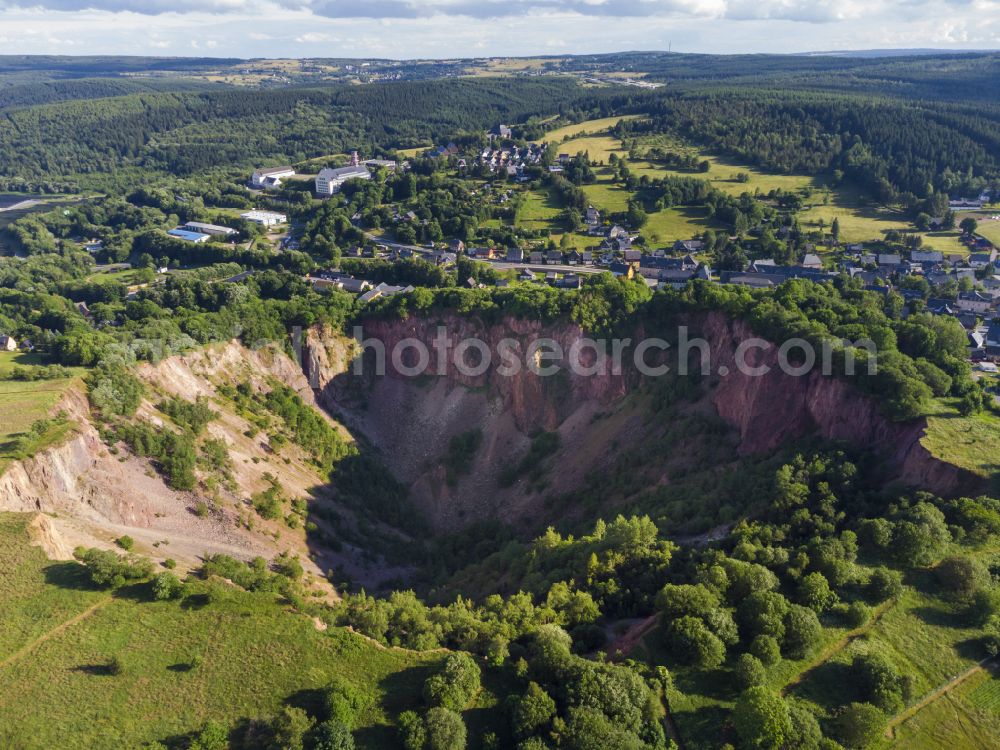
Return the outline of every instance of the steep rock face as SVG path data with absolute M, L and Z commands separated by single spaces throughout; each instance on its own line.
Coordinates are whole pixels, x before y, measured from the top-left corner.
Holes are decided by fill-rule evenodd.
M 277 477 L 288 497 L 304 497 L 326 481 L 296 446 L 286 446 L 278 456 L 269 448 L 266 436 L 250 430 L 250 423 L 214 400 L 218 383 L 248 382 L 263 389 L 271 379 L 286 383 L 312 404 L 315 396 L 297 363 L 276 348 L 252 351 L 233 341 L 165 359 L 156 365 L 142 364 L 136 372 L 148 387 L 147 397 L 139 407 L 137 417 L 159 425 L 163 421 L 153 405 L 167 393 L 192 400 L 200 396 L 207 397 L 218 415 L 207 427 L 208 435 L 225 443 L 234 468 L 234 488 L 219 488 L 214 494 L 176 491 L 167 486 L 148 460 L 133 455 L 122 445 L 113 449 L 105 444 L 92 421 L 87 396 L 80 390 L 71 390 L 56 408 L 64 410 L 75 426 L 70 438 L 60 444 L 43 450 L 30 458 L 12 463 L 0 478 L 0 509 L 20 512 L 39 511 L 50 514 L 59 534 L 80 544 L 105 546 L 122 534 L 133 536 L 144 555 L 174 557 L 181 565 L 194 564 L 203 553 L 223 553 L 243 558 L 272 555 L 286 547 L 302 554 L 307 571 L 319 573 L 319 568 L 306 557 L 309 551 L 303 542 L 287 532 L 278 544 L 263 521 L 250 531 L 240 520 L 247 496 L 268 486 L 267 473 Z M 208 515 L 193 513 L 198 501 L 217 501 L 217 507 Z
M 527 368 L 528 345 L 540 338 L 551 339 L 566 351 L 584 335 L 576 325 L 545 326 L 538 322 L 507 318 L 491 324 L 468 316 L 448 315 L 425 319 L 369 321 L 364 327 L 364 338 L 381 341 L 386 351 L 386 377 L 377 377 L 374 350 L 367 353 L 358 376 L 345 355 L 350 349 L 341 338 L 313 330 L 307 336 L 303 362 L 319 392 L 318 403 L 341 416 L 375 445 L 396 477 L 410 486 L 412 500 L 438 527 L 453 526 L 480 518 L 538 516 L 542 499 L 521 480 L 506 488 L 499 486 L 502 473 L 516 464 L 529 452 L 532 434 L 540 430 L 557 431 L 560 437 L 559 471 L 551 474 L 548 492 L 559 492 L 574 488 L 586 473 L 599 465 L 609 446 L 635 425 L 624 419 L 601 431 L 591 429 L 592 418 L 604 407 L 621 401 L 630 389 L 625 375 L 609 371 L 590 377 L 567 375 L 540 377 Z M 520 342 L 520 372 L 506 377 L 492 368 L 480 374 L 462 373 L 451 355 L 439 363 L 433 342 L 440 334 L 448 341 L 451 353 L 464 339 L 475 338 L 487 346 L 495 363 L 501 363 L 500 345 L 504 338 Z M 482 440 L 468 473 L 449 483 L 442 462 L 452 438 L 471 430 L 480 430 Z M 392 368 L 392 350 L 409 338 L 426 345 L 431 358 L 425 375 L 409 377 Z M 471 367 L 478 363 L 478 354 L 470 351 L 466 361 Z M 592 364 L 592 353 L 584 351 L 580 358 Z
M 780 368 L 777 347 L 749 350 L 746 361 L 751 367 L 769 367 L 767 374 L 756 376 L 742 373 L 737 365 L 736 351 L 740 342 L 755 336 L 746 322 L 728 319 L 720 313 L 710 313 L 697 322 L 703 335 L 710 343 L 716 382 L 711 399 L 721 417 L 737 429 L 741 437 L 740 452 L 744 454 L 766 453 L 791 440 L 815 433 L 826 439 L 845 442 L 853 446 L 877 451 L 885 456 L 890 473 L 905 483 L 943 495 L 980 491 L 982 481 L 970 473 L 931 455 L 920 442 L 927 428 L 925 418 L 903 423 L 892 422 L 880 412 L 876 401 L 854 387 L 848 378 L 824 376 L 818 366 L 802 376 L 785 374 Z M 729 373 L 723 377 L 716 373 L 723 367 Z
M 498 514 L 514 516 L 537 509 L 537 503 L 526 499 L 523 486 L 499 491 L 495 482 L 502 468 L 516 462 L 528 450 L 529 435 L 538 430 L 557 431 L 563 439 L 553 490 L 574 488 L 592 467 L 608 457 L 607 451 L 587 446 L 589 418 L 621 403 L 642 381 L 626 360 L 621 373 L 606 367 L 597 374 L 540 377 L 523 366 L 518 374 L 504 377 L 493 368 L 475 376 L 460 372 L 450 355 L 439 363 L 434 339 L 444 335 L 452 353 L 460 340 L 474 338 L 486 343 L 496 364 L 502 360 L 498 349 L 503 339 L 519 340 L 522 359 L 530 343 L 543 337 L 557 342 L 565 353 L 585 335 L 577 325 L 550 325 L 509 317 L 489 323 L 470 316 L 448 314 L 437 317 L 368 321 L 363 337 L 380 341 L 386 350 L 386 377 L 372 377 L 375 356 L 367 352 L 362 378 L 346 375 L 350 370 L 343 343 L 337 344 L 336 366 L 327 365 L 327 337 L 313 333 L 305 350 L 320 403 L 351 416 L 357 427 L 381 449 L 397 477 L 410 484 L 416 501 L 431 517 L 442 523 L 464 518 Z M 769 453 L 788 441 L 813 434 L 883 454 L 887 477 L 944 495 L 980 491 L 981 479 L 933 456 L 920 443 L 927 424 L 922 420 L 899 424 L 884 417 L 873 400 L 855 388 L 848 379 L 823 376 L 819 368 L 803 376 L 788 375 L 779 369 L 777 347 L 749 350 L 748 365 L 769 367 L 769 373 L 756 377 L 741 373 L 736 361 L 737 346 L 755 335 L 746 323 L 716 312 L 677 320 L 708 341 L 710 353 L 709 399 L 717 414 L 739 434 L 739 452 L 745 455 Z M 475 426 L 483 431 L 484 444 L 469 477 L 450 487 L 444 482 L 441 461 L 451 437 Z M 392 366 L 391 351 L 408 340 L 421 341 L 431 355 L 425 375 L 419 378 L 403 376 Z M 631 425 L 619 425 L 619 430 L 599 437 L 606 444 L 642 437 Z M 401 363 L 408 366 L 416 361 L 412 347 Z M 574 461 L 585 454 L 590 466 Z M 475 365 L 478 356 L 473 352 L 466 361 Z

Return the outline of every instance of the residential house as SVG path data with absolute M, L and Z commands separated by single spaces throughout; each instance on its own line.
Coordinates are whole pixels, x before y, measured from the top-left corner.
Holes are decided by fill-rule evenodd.
M 456 254 L 465 252 L 465 243 L 460 239 L 455 238 L 451 240 L 449 244 L 449 248 L 451 252 Z
M 994 319 L 989 321 L 986 338 L 985 347 L 987 355 L 993 357 L 1000 356 L 1000 319 Z
M 702 251 L 704 247 L 704 242 L 700 240 L 677 240 L 674 245 L 673 248 L 675 252 L 691 254 L 697 253 Z
M 14 337 L 9 335 L 0 335 L 0 351 L 16 351 L 18 348 L 18 344 Z
M 522 249 L 514 247 L 507 250 L 506 257 L 506 262 L 517 263 L 522 263 L 524 259 L 524 253 Z
M 911 252 L 911 261 L 917 263 L 923 264 L 928 263 L 934 264 L 943 263 L 944 259 L 943 253 L 939 251 L 919 251 L 915 250 Z
M 544 259 L 544 254 L 540 251 L 532 251 L 529 256 L 529 262 L 533 264 L 541 264 Z
M 523 282 L 530 282 L 535 281 L 535 274 L 530 271 L 526 269 L 522 270 L 518 277 L 519 280 Z
M 546 255 L 546 264 L 563 264 L 563 255 L 561 251 L 557 250 L 549 250 Z
M 556 287 L 564 289 L 580 289 L 582 282 L 579 274 L 565 274 L 562 279 L 557 282 Z
M 821 258 L 816 254 L 810 253 L 805 254 L 805 255 L 801 265 L 806 268 L 821 269 L 823 265 Z
M 984 252 L 978 252 L 970 254 L 968 261 L 969 265 L 974 269 L 982 269 L 994 263 L 997 259 L 997 252 L 994 248 Z
M 601 218 L 600 212 L 593 206 L 588 206 L 585 217 L 586 224 L 590 226 L 595 226 L 600 224 Z
M 899 254 L 878 254 L 876 259 L 878 267 L 894 270 L 902 265 L 902 261 Z
M 623 252 L 623 258 L 626 263 L 636 265 L 640 264 L 643 255 L 641 251 L 637 249 L 625 249 Z
M 338 168 L 323 168 L 318 174 L 315 181 L 315 192 L 319 195 L 332 195 L 339 192 L 344 184 L 349 180 L 353 179 L 370 180 L 372 176 L 368 169 L 360 166 L 349 166 Z
M 632 265 L 617 261 L 613 261 L 609 266 L 609 271 L 616 277 L 623 276 L 628 279 L 632 279 L 635 273 L 635 269 Z
M 960 310 L 965 312 L 980 313 L 986 313 L 991 309 L 993 301 L 992 297 L 973 291 L 972 292 L 960 292 L 955 306 Z
M 295 176 L 295 170 L 289 166 L 281 166 L 277 167 L 259 169 L 254 172 L 251 178 L 251 186 L 258 189 L 275 189 L 280 187 L 284 179 Z

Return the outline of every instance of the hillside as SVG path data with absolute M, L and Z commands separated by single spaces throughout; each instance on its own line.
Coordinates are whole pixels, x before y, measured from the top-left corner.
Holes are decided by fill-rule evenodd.
M 358 748 L 392 748 L 390 721 L 402 709 L 418 706 L 419 685 L 443 656 L 383 648 L 339 628 L 322 629 L 308 616 L 294 612 L 276 594 L 246 592 L 217 578 L 187 584 L 180 600 L 154 601 L 150 584 L 138 584 L 113 592 L 93 588 L 76 563 L 51 562 L 38 545 L 49 546 L 53 533 L 50 515 L 0 513 L 0 556 L 5 574 L 0 585 L 0 604 L 4 612 L 0 653 L 0 740 L 7 747 L 111 748 L 144 747 L 156 741 L 174 744 L 199 732 L 207 722 L 265 719 L 279 712 L 285 704 L 315 707 L 315 693 L 335 678 L 348 679 L 367 699 L 356 734 Z

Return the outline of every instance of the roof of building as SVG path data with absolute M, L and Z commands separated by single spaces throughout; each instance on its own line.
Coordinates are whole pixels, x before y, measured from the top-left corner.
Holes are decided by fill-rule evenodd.
M 230 227 L 193 221 L 188 221 L 184 226 L 195 230 L 199 230 L 207 234 L 232 234 L 236 233 L 236 230 Z
M 324 168 L 318 173 L 317 178 L 332 180 L 344 180 L 358 177 L 362 178 L 366 177 L 370 177 L 370 173 L 364 166 L 347 166 L 338 168 Z
M 290 166 L 280 166 L 278 167 L 274 167 L 257 169 L 255 172 L 263 177 L 283 173 L 294 173 L 294 169 Z
M 167 232 L 168 235 L 184 240 L 195 242 L 200 242 L 208 240 L 210 236 L 202 233 L 180 229 L 172 229 Z

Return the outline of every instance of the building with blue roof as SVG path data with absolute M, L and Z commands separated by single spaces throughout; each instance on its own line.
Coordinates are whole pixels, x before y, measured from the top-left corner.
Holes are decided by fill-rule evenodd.
M 176 229 L 168 230 L 167 234 L 176 238 L 194 243 L 202 243 L 206 242 L 210 239 L 210 235 L 178 228 Z

